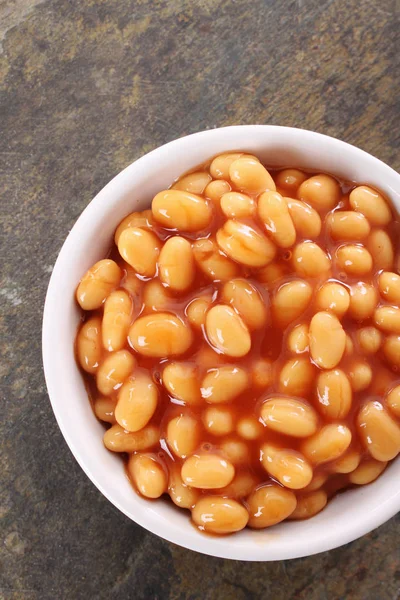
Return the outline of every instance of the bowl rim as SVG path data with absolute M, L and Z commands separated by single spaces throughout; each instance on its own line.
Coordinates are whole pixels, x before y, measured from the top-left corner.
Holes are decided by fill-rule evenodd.
M 232 135 L 239 131 L 247 130 L 250 136 L 255 129 L 262 129 L 265 133 L 291 130 L 293 135 L 306 136 L 310 141 L 333 144 L 340 151 L 358 153 L 364 160 L 371 161 L 376 165 L 380 164 L 380 168 L 390 179 L 397 178 L 400 195 L 400 176 L 396 171 L 379 159 L 359 148 L 341 140 L 324 134 L 304 129 L 274 125 L 261 125 L 253 124 L 222 127 L 205 130 L 175 139 L 154 149 L 135 160 L 116 175 L 102 188 L 88 204 L 75 222 L 60 249 L 48 285 L 44 306 L 42 328 L 42 353 L 43 367 L 49 399 L 59 428 L 74 457 L 87 476 L 102 494 L 118 509 L 130 519 L 152 533 L 179 546 L 211 556 L 236 560 L 257 561 L 269 561 L 304 557 L 330 550 L 348 543 L 371 531 L 395 515 L 400 509 L 400 490 L 384 502 L 385 510 L 373 511 L 356 522 L 350 522 L 348 529 L 344 532 L 327 531 L 323 540 L 318 543 L 310 542 L 309 547 L 280 556 L 266 558 L 256 553 L 244 556 L 240 548 L 235 551 L 235 545 L 231 543 L 229 553 L 211 543 L 213 538 L 208 538 L 209 542 L 207 549 L 184 539 L 181 535 L 158 530 L 151 520 L 146 517 L 145 511 L 137 513 L 134 517 L 115 499 L 110 491 L 106 489 L 86 464 L 75 445 L 69 426 L 63 419 L 58 409 L 56 400 L 57 394 L 56 383 L 52 370 L 53 358 L 47 341 L 54 328 L 51 316 L 54 312 L 56 299 L 54 292 L 65 264 L 69 263 L 67 256 L 69 244 L 83 222 L 100 206 L 103 196 L 117 184 L 122 183 L 132 170 L 136 169 L 160 153 L 170 153 L 176 148 L 223 132 Z

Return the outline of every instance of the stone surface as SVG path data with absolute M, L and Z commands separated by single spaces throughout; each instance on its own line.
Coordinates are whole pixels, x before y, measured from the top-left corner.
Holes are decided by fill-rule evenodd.
M 0 75 L 1 315 L 0 319 L 2 404 L 1 575 L 1 598 L 13 600 L 94 599 L 220 599 L 327 600 L 345 598 L 356 600 L 394 600 L 400 598 L 399 518 L 395 518 L 371 534 L 343 548 L 311 558 L 271 564 L 248 564 L 220 560 L 191 553 L 156 538 L 125 518 L 94 487 L 76 464 L 58 429 L 47 398 L 41 364 L 40 334 L 43 303 L 50 272 L 61 244 L 83 208 L 114 174 L 145 152 L 172 139 L 202 129 L 231 124 L 264 123 L 297 126 L 333 135 L 366 149 L 399 171 L 399 0 L 391 0 L 103 0 L 0 0 Z

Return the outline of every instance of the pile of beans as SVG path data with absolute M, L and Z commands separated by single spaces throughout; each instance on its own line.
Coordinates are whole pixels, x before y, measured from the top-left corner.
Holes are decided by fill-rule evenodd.
M 110 451 L 124 453 L 128 474 L 136 491 L 148 499 L 168 494 L 176 506 L 190 510 L 194 524 L 203 531 L 224 535 L 247 527 L 264 529 L 285 519 L 305 519 L 318 513 L 339 489 L 373 482 L 400 450 L 400 281 L 396 242 L 400 226 L 384 196 L 369 187 L 341 182 L 327 174 L 313 174 L 294 169 L 268 171 L 255 156 L 239 152 L 219 155 L 155 196 L 149 210 L 131 213 L 118 225 L 109 258 L 99 261 L 82 278 L 75 297 L 85 314 L 76 339 L 76 357 L 83 370 L 96 416 L 109 425 L 103 442 Z

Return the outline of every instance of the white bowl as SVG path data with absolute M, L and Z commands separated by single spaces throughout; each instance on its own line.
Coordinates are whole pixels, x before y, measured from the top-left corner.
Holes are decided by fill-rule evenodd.
M 106 450 L 102 441 L 104 429 L 93 414 L 81 375 L 76 365 L 73 348 L 80 313 L 74 301 L 74 293 L 78 280 L 92 264 L 105 256 L 111 244 L 114 231 L 120 220 L 130 212 L 147 208 L 156 192 L 169 186 L 175 178 L 220 152 L 231 150 L 244 150 L 255 154 L 269 166 L 291 166 L 331 173 L 347 180 L 374 185 L 388 196 L 400 213 L 400 175 L 379 160 L 359 149 L 336 139 L 309 131 L 275 126 L 254 125 L 221 128 L 190 135 L 167 144 L 140 158 L 120 173 L 94 198 L 81 215 L 68 236 L 57 259 L 49 285 L 45 304 L 43 326 L 43 361 L 49 395 L 58 424 L 75 458 L 98 489 L 124 514 L 148 530 L 167 540 L 192 550 L 219 557 L 253 561 L 269 561 L 302 557 L 331 549 L 347 543 L 372 530 L 394 515 L 400 508 L 400 459 L 395 460 L 376 482 L 338 495 L 330 502 L 325 510 L 310 520 L 283 523 L 263 531 L 245 530 L 233 536 L 212 537 L 201 534 L 190 523 L 189 514 L 164 501 L 146 501 L 134 492 L 125 474 L 123 462 L 119 456 Z

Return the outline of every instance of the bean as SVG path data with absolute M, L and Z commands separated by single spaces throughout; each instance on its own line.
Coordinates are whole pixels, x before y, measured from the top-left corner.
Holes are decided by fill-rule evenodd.
M 159 260 L 159 276 L 161 281 L 175 291 L 180 292 L 186 291 L 192 285 L 195 275 L 195 264 L 191 244 L 185 239 L 179 236 L 175 236 L 168 239 L 165 243 L 160 253 Z
M 224 359 L 223 355 L 218 353 L 205 342 L 200 348 L 195 357 L 195 361 L 198 366 L 199 364 L 204 371 L 211 368 L 215 368 L 224 363 Z
M 180 469 L 174 466 L 169 468 L 169 473 L 168 492 L 172 501 L 180 508 L 190 509 L 195 505 L 198 500 L 200 495 L 199 491 L 188 486 L 183 482 L 180 473 Z
M 197 172 L 190 173 L 178 179 L 171 187 L 171 189 L 179 190 L 195 194 L 201 195 L 204 191 L 208 184 L 212 181 L 212 177 L 205 171 L 199 171 Z
M 352 389 L 356 392 L 362 391 L 368 387 L 371 383 L 372 379 L 372 372 L 371 368 L 368 363 L 361 361 L 355 361 L 350 365 L 348 373 Z
M 223 195 L 231 191 L 231 187 L 227 181 L 223 180 L 215 180 L 210 182 L 207 186 L 204 191 L 204 196 L 211 200 L 211 201 L 217 209 L 220 208 L 220 200 Z
M 191 330 L 182 320 L 175 315 L 169 313 L 159 312 L 154 314 L 143 316 L 137 319 L 130 328 L 128 337 L 131 345 L 140 355 L 155 357 L 163 357 L 183 354 L 188 350 L 192 343 L 193 337 Z
M 226 253 L 231 259 L 241 264 L 252 267 L 262 267 L 272 261 L 276 253 L 276 246 L 266 237 L 248 225 L 239 221 L 233 220 L 227 220 L 223 226 L 217 231 L 216 238 L 218 244 L 222 251 Z
M 111 293 L 106 300 L 104 307 L 104 312 L 102 324 L 102 337 L 103 345 L 107 351 L 112 351 L 120 350 L 126 344 L 129 326 L 131 322 L 133 307 L 132 302 L 128 293 L 120 290 Z
M 296 242 L 296 231 L 286 203 L 282 196 L 278 192 L 268 191 L 260 195 L 258 199 L 258 216 L 264 224 L 270 236 L 277 245 L 282 248 L 289 248 Z
M 381 306 L 374 311 L 374 321 L 377 327 L 378 327 L 383 331 L 390 334 L 400 334 L 400 308 L 388 306 Z
M 351 432 L 347 426 L 340 424 L 328 424 L 318 431 L 312 436 L 302 442 L 300 450 L 312 464 L 317 465 L 335 460 L 345 453 L 350 445 L 352 438 Z
M 244 441 L 237 438 L 226 438 L 220 443 L 219 448 L 220 450 L 229 461 L 235 465 L 239 465 L 248 464 L 250 459 L 250 454 L 248 445 Z
M 350 410 L 352 402 L 352 389 L 349 380 L 344 372 L 338 368 L 334 370 L 326 371 L 319 373 L 317 381 L 317 391 L 318 409 L 325 418 L 333 420 L 344 419 L 348 414 Z
M 370 226 L 368 221 L 362 213 L 351 211 L 335 211 L 327 217 L 327 227 L 331 236 L 335 240 L 362 241 L 370 234 Z
M 114 239 L 116 245 L 118 246 L 119 237 L 124 230 L 132 227 L 136 228 L 151 229 L 154 227 L 154 222 L 151 210 L 150 209 L 139 212 L 134 212 L 125 217 L 118 226 L 115 232 Z
M 361 246 L 353 245 L 352 244 L 340 246 L 336 251 L 336 262 L 339 269 L 353 276 L 360 276 L 365 275 L 371 272 L 373 264 L 372 256 L 367 249 Z
M 325 212 L 334 208 L 339 202 L 341 192 L 339 184 L 334 178 L 328 175 L 320 174 L 311 177 L 301 184 L 298 190 L 298 198 L 307 203 L 319 211 Z
M 372 396 L 384 396 L 387 392 L 387 390 L 392 388 L 398 378 L 395 373 L 385 367 L 381 367 L 376 369 L 374 373 L 374 377 L 369 390 L 369 394 Z M 372 378 L 372 369 L 371 371 L 371 380 Z
M 198 239 L 193 243 L 192 247 L 195 260 L 197 265 L 203 273 L 213 281 L 226 281 L 234 277 L 238 274 L 238 266 L 223 254 L 222 254 L 217 245 L 212 239 Z
M 377 229 L 372 232 L 367 241 L 367 247 L 372 257 L 374 263 L 375 269 L 380 270 L 382 269 L 387 270 L 393 269 L 394 263 L 394 251 L 392 241 L 386 231 Z
M 274 484 L 269 484 L 258 488 L 248 497 L 247 502 L 250 517 L 248 523 L 249 527 L 256 529 L 265 528 L 276 524 L 286 519 L 295 509 L 297 502 L 295 494 L 291 491 Z
M 144 283 L 143 281 L 138 278 L 137 274 L 131 266 L 124 262 L 123 265 L 125 273 L 120 283 L 121 288 L 125 289 L 131 296 L 134 301 L 139 301 Z
M 328 310 L 335 314 L 339 319 L 342 318 L 347 311 L 350 305 L 350 295 L 346 288 L 341 284 L 334 282 L 326 282 L 318 291 L 316 297 L 316 308 L 321 311 Z
M 378 283 L 379 291 L 381 295 L 387 302 L 395 304 L 400 306 L 400 277 L 398 274 L 390 272 L 384 272 L 379 275 Z
M 115 415 L 114 415 L 116 403 L 115 399 L 108 397 L 100 397 L 95 399 L 94 404 L 94 411 L 96 416 L 99 420 L 113 424 L 115 423 Z
M 117 405 L 115 411 L 115 416 L 116 420 L 125 430 L 133 432 L 139 431 L 145 427 L 153 416 L 157 407 L 158 397 L 158 392 L 156 386 L 147 372 L 138 370 L 129 380 L 125 382 L 119 392 Z
M 160 462 L 151 455 L 143 454 L 132 454 L 128 462 L 128 471 L 131 478 L 139 493 L 147 498 L 158 498 L 167 491 L 167 476 Z
M 273 397 L 268 399 L 262 404 L 260 413 L 263 421 L 267 428 L 282 434 L 300 438 L 307 437 L 317 432 L 318 420 L 317 414 L 311 406 L 295 398 L 279 397 Z
M 303 172 L 299 170 L 295 169 L 283 169 L 277 173 L 275 180 L 276 184 L 279 188 L 285 188 L 286 191 L 292 194 L 296 193 L 300 185 L 307 179 L 307 175 Z
M 303 495 L 297 499 L 297 505 L 295 509 L 289 517 L 290 520 L 296 520 L 307 519 L 312 517 L 321 511 L 326 506 L 327 502 L 327 495 L 325 491 L 321 490 L 317 490 L 310 493 Z
M 210 173 L 213 178 L 218 180 L 222 179 L 229 180 L 229 169 L 231 164 L 245 154 L 237 151 L 237 153 L 224 153 L 217 156 L 213 159 L 210 165 Z M 252 157 L 256 160 L 256 157 Z
M 327 369 L 332 369 L 339 363 L 342 358 L 345 349 L 346 341 L 346 335 L 339 320 L 333 315 L 327 312 L 322 311 L 315 314 L 311 320 L 309 332 L 310 342 L 310 353 L 313 360 L 320 368 Z
M 171 304 L 173 300 L 164 286 L 160 282 L 160 281 L 156 279 L 146 282 L 144 285 L 143 298 L 143 302 L 144 306 L 147 311 L 166 311 Z
M 372 225 L 383 226 L 389 224 L 392 218 L 391 211 L 383 196 L 368 186 L 358 186 L 351 191 L 349 199 L 351 207 L 356 211 L 365 215 L 368 220 Z
M 212 301 L 212 295 L 207 295 L 207 296 L 195 299 L 190 302 L 187 307 L 186 310 L 187 317 L 191 325 L 199 329 L 203 326 L 205 326 L 206 316 L 207 311 L 211 305 Z
M 383 352 L 386 358 L 391 365 L 393 367 L 397 369 L 400 367 L 400 335 L 389 335 L 384 342 L 383 347 Z
M 194 455 L 186 459 L 182 466 L 181 473 L 183 482 L 192 487 L 203 489 L 215 489 L 227 486 L 233 480 L 235 473 L 235 468 L 231 463 L 220 456 L 216 454 L 207 453 L 203 454 Z
M 330 270 L 331 264 L 327 254 L 315 243 L 306 241 L 296 245 L 293 251 L 292 257 L 292 261 L 294 269 L 300 276 L 311 278 L 318 277 L 326 273 Z
M 267 319 L 267 310 L 262 298 L 256 287 L 251 284 L 247 281 L 243 279 L 234 279 L 224 284 L 222 289 L 221 300 L 227 304 L 230 304 L 238 313 L 250 330 L 259 329 L 265 326 Z
M 283 366 L 280 372 L 279 377 L 278 392 L 292 396 L 307 397 L 311 390 L 315 375 L 315 368 L 308 358 L 299 357 L 301 358 L 288 359 Z
M 262 435 L 263 431 L 263 427 L 260 422 L 256 419 L 251 417 L 243 417 L 237 422 L 236 430 L 239 436 L 246 440 L 254 440 L 258 438 Z
M 124 430 L 119 424 L 115 424 L 105 432 L 103 440 L 105 447 L 109 450 L 115 452 L 125 452 L 129 453 L 149 449 L 159 444 L 159 428 L 153 425 L 149 425 L 143 429 L 137 432 L 129 432 Z
M 223 195 L 220 200 L 222 211 L 227 218 L 249 218 L 253 216 L 256 209 L 256 205 L 254 199 L 244 194 L 236 192 L 228 192 Z
M 377 291 L 373 285 L 363 282 L 359 282 L 350 286 L 350 299 L 349 314 L 358 321 L 362 321 L 370 318 L 374 312 L 378 299 Z
M 246 527 L 249 517 L 247 510 L 238 502 L 232 499 L 211 496 L 200 499 L 192 510 L 192 518 L 195 524 L 202 530 L 210 533 L 219 534 L 227 534 L 239 531 Z
M 163 371 L 162 376 L 163 384 L 172 396 L 190 405 L 199 403 L 201 399 L 200 390 L 196 366 L 192 364 L 187 363 L 169 362 Z
M 248 496 L 252 491 L 257 483 L 256 477 L 252 474 L 246 471 L 241 472 L 237 473 L 231 483 L 227 486 L 216 491 L 224 497 L 231 497 L 237 499 L 242 499 Z
M 200 423 L 193 417 L 187 414 L 180 414 L 179 416 L 175 417 L 168 422 L 166 434 L 166 440 L 170 448 L 175 455 L 180 458 L 185 458 L 194 452 L 197 448 L 200 442 L 200 436 L 201 432 Z
M 386 402 L 389 409 L 395 417 L 400 418 L 400 385 L 395 386 L 389 393 L 386 398 Z
M 165 228 L 188 232 L 193 232 L 202 230 L 209 226 L 212 219 L 212 211 L 211 207 L 205 199 L 195 194 L 180 190 L 166 190 L 158 193 L 153 199 L 152 204 L 152 211 L 154 219 Z
M 229 170 L 230 181 L 241 191 L 257 194 L 269 190 L 276 191 L 276 186 L 271 176 L 265 167 L 255 158 L 251 156 L 242 156 L 231 163 Z
M 112 290 L 116 288 L 121 278 L 122 274 L 121 270 L 117 264 L 112 260 L 108 259 L 104 259 L 97 262 L 85 273 L 78 286 L 76 293 L 76 299 L 83 310 L 94 310 L 100 307 Z
M 357 419 L 358 432 L 365 446 L 373 458 L 383 462 L 391 460 L 400 452 L 400 427 L 391 417 L 379 401 L 369 400 L 359 412 Z
M 228 434 L 232 432 L 234 428 L 234 417 L 232 411 L 226 407 L 208 407 L 203 413 L 202 417 L 203 423 L 208 432 L 213 435 L 220 436 Z
M 261 462 L 265 470 L 274 478 L 287 488 L 292 489 L 301 489 L 307 486 L 311 482 L 313 475 L 313 469 L 306 459 L 298 452 L 291 450 L 280 448 L 272 444 L 267 443 L 261 446 Z
M 101 319 L 98 317 L 92 317 L 83 323 L 78 333 L 76 341 L 76 352 L 78 361 L 83 370 L 89 373 L 95 373 L 97 370 L 101 361 L 102 354 L 101 333 Z
M 358 344 L 361 350 L 365 354 L 374 354 L 378 351 L 382 344 L 383 337 L 380 331 L 372 326 L 359 329 L 356 334 Z
M 326 482 L 328 478 L 328 473 L 314 473 L 313 479 L 312 480 L 309 485 L 305 488 L 304 487 L 303 492 L 308 492 L 315 491 L 321 488 Z
M 131 227 L 122 231 L 119 237 L 118 244 L 118 249 L 121 256 L 138 274 L 147 277 L 153 277 L 156 271 L 158 258 L 160 250 L 160 241 L 155 234 L 147 230 L 136 227 Z
M 348 334 L 346 334 L 346 342 L 344 356 L 345 357 L 351 356 L 354 352 L 354 345 L 351 336 Z
M 252 385 L 258 388 L 265 388 L 272 384 L 273 379 L 272 370 L 272 361 L 267 359 L 258 359 L 252 364 L 251 371 L 251 377 Z
M 245 370 L 240 367 L 229 365 L 225 365 L 211 370 L 205 375 L 201 384 L 201 396 L 209 403 L 223 403 L 230 402 L 245 391 L 249 385 L 249 378 Z
M 222 304 L 218 304 L 210 309 L 206 316 L 206 323 L 205 327 L 208 340 L 219 351 L 226 355 L 234 357 L 240 357 L 244 356 L 249 352 L 251 345 L 251 338 L 248 329 L 239 316 L 234 311 L 231 307 Z
M 290 198 L 285 198 L 289 211 L 292 220 L 296 231 L 299 236 L 309 239 L 317 238 L 321 232 L 322 223 L 319 214 L 311 207 L 301 201 Z
M 262 283 L 267 284 L 267 287 L 273 286 L 278 280 L 283 278 L 287 275 L 288 271 L 287 266 L 280 263 L 271 262 L 271 263 L 261 268 L 254 271 L 254 275 L 258 281 Z
M 303 353 L 309 350 L 309 330 L 308 325 L 304 324 L 299 324 L 294 327 L 290 332 L 287 338 L 287 346 L 290 352 L 297 354 Z
M 307 308 L 311 299 L 312 293 L 312 287 L 308 282 L 297 279 L 283 284 L 279 287 L 272 301 L 272 309 L 273 319 L 279 327 L 285 327 L 290 323 L 298 318 Z
M 334 472 L 337 473 L 345 474 L 353 472 L 358 466 L 360 462 L 361 458 L 359 451 L 354 449 L 349 449 L 344 455 L 335 461 L 332 466 Z
M 364 485 L 370 483 L 376 479 L 385 469 L 387 465 L 387 462 L 377 461 L 373 459 L 366 459 L 352 472 L 349 475 L 349 482 L 353 484 L 360 485 Z
M 121 350 L 109 354 L 98 368 L 96 376 L 96 385 L 101 394 L 108 395 L 119 389 L 132 372 L 136 366 L 136 360 L 132 354 L 126 350 Z

